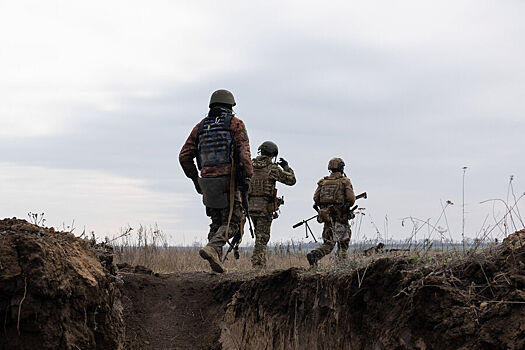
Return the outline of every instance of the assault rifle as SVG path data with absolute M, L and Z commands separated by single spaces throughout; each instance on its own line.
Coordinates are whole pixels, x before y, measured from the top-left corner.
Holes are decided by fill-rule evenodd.
M 316 215 L 309 218 L 301 221 L 292 226 L 294 229 L 304 224 L 306 233 L 306 238 L 308 238 L 308 233 L 309 231 L 311 235 L 316 243 L 317 243 L 317 241 L 308 223 L 311 220 L 317 218 L 319 214 Z M 350 214 L 352 218 L 354 213 L 354 212 L 358 207 L 359 206 L 355 205 L 347 210 Z M 356 200 L 362 198 L 367 199 L 367 194 L 368 193 L 364 192 L 356 196 Z M 313 208 L 318 212 L 319 208 L 314 204 Z M 347 204 L 343 204 L 343 209 L 345 205 Z
M 247 179 L 243 163 L 239 162 L 237 166 L 236 173 L 236 182 L 241 193 L 242 209 L 246 219 L 241 221 L 241 225 L 239 229 L 232 238 L 230 246 L 227 251 L 223 259 L 223 263 L 227 258 L 228 255 L 233 249 L 235 258 L 238 259 L 239 257 L 238 247 L 241 242 L 244 231 L 245 220 L 247 220 L 249 224 L 249 228 L 252 238 L 254 238 L 254 235 L 251 218 L 250 218 L 249 214 L 248 193 L 249 183 L 246 183 Z

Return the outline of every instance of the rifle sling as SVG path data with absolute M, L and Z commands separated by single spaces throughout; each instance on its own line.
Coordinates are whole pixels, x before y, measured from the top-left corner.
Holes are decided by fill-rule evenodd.
M 227 243 L 231 246 L 232 246 L 231 242 L 229 240 L 229 232 L 234 205 L 235 187 L 235 165 L 233 151 L 232 149 L 231 156 L 231 165 L 230 186 L 229 200 L 230 202 L 229 211 L 227 225 L 225 233 L 225 239 Z

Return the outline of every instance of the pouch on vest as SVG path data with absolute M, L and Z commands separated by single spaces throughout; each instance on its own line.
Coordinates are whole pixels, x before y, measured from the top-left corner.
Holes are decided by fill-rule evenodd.
M 323 209 L 319 209 L 318 212 L 317 221 L 320 223 L 329 222 L 331 221 L 328 207 Z
M 320 204 L 340 204 L 344 203 L 344 198 L 343 187 L 340 179 L 324 179 L 321 185 L 320 194 Z
M 349 226 L 338 222 L 333 222 L 332 224 L 333 240 L 337 242 L 344 241 L 344 240 L 349 238 Z
M 249 209 L 250 215 L 260 216 L 261 215 L 267 215 L 268 213 L 267 209 L 268 207 L 268 202 L 267 198 L 263 197 L 250 197 L 249 200 Z
M 228 196 L 229 198 L 229 186 L 230 182 L 229 177 L 218 177 L 214 178 L 199 178 L 199 184 L 203 192 L 203 202 L 206 207 L 221 209 L 228 207 L 229 203 Z

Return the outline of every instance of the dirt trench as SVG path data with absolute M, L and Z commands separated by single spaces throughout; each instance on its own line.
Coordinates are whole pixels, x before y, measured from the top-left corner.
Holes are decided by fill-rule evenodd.
M 153 274 L 148 269 L 124 267 L 119 273 L 124 282 L 123 288 L 124 316 L 126 328 L 125 348 L 130 350 L 141 349 L 169 349 L 173 350 L 186 349 L 204 349 L 215 350 L 222 349 L 219 339 L 221 330 L 220 326 L 226 307 L 233 295 L 244 281 L 245 276 L 233 274 L 221 275 L 202 272 L 163 275 Z
M 525 349 L 525 229 L 510 236 L 499 247 L 440 265 L 420 265 L 404 257 L 385 258 L 380 256 L 368 266 L 358 269 L 343 268 L 324 272 L 300 269 L 268 272 L 212 274 L 203 272 L 165 275 L 154 274 L 146 268 L 122 266 L 117 274 L 112 261 L 111 249 L 64 233 L 38 227 L 21 220 L 7 219 L 0 222 L 0 349 L 243 349 Z
M 221 336 L 223 349 L 454 349 L 525 349 L 525 230 L 511 236 L 491 254 L 485 252 L 447 265 L 414 268 L 406 258 L 383 258 L 360 270 L 340 273 L 312 273 L 297 269 L 282 271 L 250 280 L 243 284 L 234 296 L 226 311 Z

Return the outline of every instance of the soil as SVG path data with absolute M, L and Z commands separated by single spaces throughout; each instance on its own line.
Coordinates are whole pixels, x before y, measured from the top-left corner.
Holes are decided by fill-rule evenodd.
M 60 232 L 30 224 L 23 220 L 11 219 L 0 220 L 0 334 L 0 349 L 121 349 L 124 333 L 120 292 L 115 279 L 101 264 L 88 241 L 77 238 L 72 234 Z
M 119 266 L 118 271 L 112 262 L 111 250 L 103 245 L 95 245 L 69 234 L 41 228 L 21 220 L 10 219 L 0 221 L 0 322 L 0 349 L 323 349 L 525 349 L 525 229 L 510 236 L 499 247 L 440 265 L 427 265 L 402 257 L 378 257 L 366 267 L 325 271 L 300 269 L 266 272 L 213 274 L 204 272 L 159 275 L 143 267 Z
M 443 266 L 421 267 L 411 266 L 410 260 L 382 258 L 364 268 L 347 273 L 309 273 L 296 269 L 281 271 L 248 281 L 236 292 L 225 314 L 221 339 L 224 349 L 525 349 L 525 230 L 512 235 L 491 252 L 483 252 Z
M 124 281 L 123 291 L 125 310 L 124 314 L 127 328 L 126 337 L 126 349 L 223 349 L 219 343 L 220 331 L 220 324 L 226 308 L 233 295 L 244 281 L 243 276 L 234 274 L 222 275 L 201 272 L 164 275 L 155 275 L 143 268 L 137 273 L 135 269 L 125 268 L 119 272 Z

